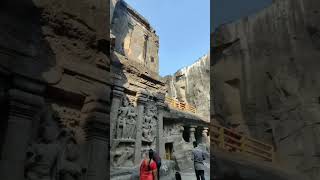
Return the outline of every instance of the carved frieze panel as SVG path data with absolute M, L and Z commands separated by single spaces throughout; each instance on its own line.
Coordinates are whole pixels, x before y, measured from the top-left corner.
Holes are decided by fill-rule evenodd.
M 164 135 L 165 137 L 176 136 L 180 136 L 181 134 L 181 126 L 177 124 L 172 124 L 164 126 Z
M 112 144 L 111 155 L 111 165 L 114 167 L 131 167 L 133 166 L 134 158 L 134 150 L 135 150 L 133 141 L 131 142 L 127 141 L 127 142 L 119 140 L 117 140 Z
M 154 101 L 149 101 L 146 106 L 145 109 L 142 125 L 142 140 L 150 143 L 155 142 L 157 126 L 158 116 L 157 108 Z
M 129 97 L 125 96 L 124 95 L 121 101 L 121 104 L 118 110 L 118 115 L 115 135 L 114 135 L 116 139 L 135 139 L 136 131 L 137 112 L 132 101 L 130 101 Z
M 82 168 L 79 162 L 80 158 L 80 149 L 75 131 L 68 127 L 69 123 L 64 124 L 60 122 L 62 118 L 59 116 L 65 114 L 53 109 L 54 106 L 48 105 L 44 111 L 39 115 L 39 124 L 35 126 L 36 136 L 30 142 L 26 153 L 25 176 L 27 180 L 39 180 L 43 179 L 58 180 L 66 180 L 71 178 L 74 180 L 80 180 L 83 175 L 82 173 L 86 171 Z

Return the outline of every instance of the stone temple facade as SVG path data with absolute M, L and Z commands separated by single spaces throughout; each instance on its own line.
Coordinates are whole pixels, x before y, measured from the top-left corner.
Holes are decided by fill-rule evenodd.
M 137 168 L 141 160 L 141 153 L 151 147 L 158 152 L 164 161 L 160 176 L 171 175 L 175 169 L 183 170 L 193 166 L 190 158 L 192 147 L 192 142 L 196 141 L 204 147 L 208 146 L 208 123 L 196 115 L 169 108 L 165 101 L 166 88 L 165 81 L 158 75 L 159 63 L 158 51 L 159 45 L 159 38 L 148 22 L 132 8 L 123 1 L 107 1 L 93 0 L 89 1 L 61 0 L 54 1 L 48 0 L 6 0 L 0 3 L 0 99 L 1 114 L 0 131 L 0 180 L 106 180 L 112 178 L 132 179 L 132 175 L 138 172 Z M 114 171 L 110 173 L 110 165 Z
M 277 0 L 267 8 L 255 15 L 219 27 L 213 36 L 213 48 L 211 68 L 211 76 L 214 112 L 213 117 L 222 124 L 228 126 L 232 125 L 242 132 L 260 140 L 274 144 L 276 153 L 276 160 L 281 166 L 290 168 L 307 175 L 310 179 L 315 180 L 320 178 L 319 139 L 320 100 L 319 95 L 320 82 L 319 65 L 319 45 L 320 41 L 319 36 L 320 31 L 319 14 L 320 2 L 316 0 Z
M 199 116 L 170 108 L 164 100 L 168 90 L 165 80 L 159 76 L 159 60 L 158 56 L 159 42 L 159 38 L 154 30 L 146 19 L 124 1 L 115 1 L 112 11 L 111 32 L 111 70 L 113 77 L 113 84 L 110 126 L 111 158 L 111 179 L 130 179 L 137 175 L 139 166 L 142 159 L 142 153 L 146 150 L 153 149 L 157 151 L 163 160 L 163 165 L 160 174 L 163 176 L 172 176 L 176 170 L 183 170 L 191 168 L 193 165 L 191 159 L 192 142 L 196 141 L 203 146 L 203 148 L 208 149 L 208 123 Z

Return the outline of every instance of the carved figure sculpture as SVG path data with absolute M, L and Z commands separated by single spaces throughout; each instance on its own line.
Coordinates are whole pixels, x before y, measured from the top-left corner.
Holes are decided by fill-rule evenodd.
M 118 139 L 125 138 L 126 134 L 125 132 L 126 128 L 127 121 L 129 110 L 130 112 L 129 101 L 127 97 L 124 97 L 122 103 L 122 107 L 119 108 L 118 113 L 117 130 L 117 137 Z
M 157 124 L 157 118 L 156 107 L 151 105 L 147 106 L 146 110 L 142 127 L 143 127 L 142 135 L 143 139 L 144 140 L 148 142 L 153 142 L 154 138 L 155 138 L 156 134 L 155 128 Z
M 133 104 L 130 103 L 130 108 L 128 112 L 126 130 L 126 136 L 127 134 L 126 138 L 132 139 L 135 133 L 136 121 L 137 114 L 135 109 L 133 105 Z
M 59 173 L 59 180 L 79 180 L 81 176 L 81 168 L 77 161 L 79 158 L 80 153 L 79 152 L 79 148 L 77 147 L 77 143 L 74 137 L 74 134 L 68 133 L 66 137 L 66 143 L 60 157 L 59 165 L 58 169 Z
M 57 134 L 55 132 L 55 128 L 47 124 L 41 128 L 41 138 L 39 142 L 32 144 L 27 152 L 27 156 L 25 170 L 25 175 L 27 180 L 56 180 L 55 172 L 56 174 L 55 163 L 59 154 L 61 147 L 56 141 Z
M 30 145 L 27 152 L 26 162 L 25 169 L 25 176 L 27 180 L 79 180 L 81 173 L 81 169 L 79 165 L 75 162 L 79 156 L 78 152 L 79 148 L 76 146 L 75 133 L 69 129 L 65 128 L 61 130 L 56 123 L 53 117 L 53 113 L 49 108 L 43 115 L 42 123 L 40 124 L 38 140 Z

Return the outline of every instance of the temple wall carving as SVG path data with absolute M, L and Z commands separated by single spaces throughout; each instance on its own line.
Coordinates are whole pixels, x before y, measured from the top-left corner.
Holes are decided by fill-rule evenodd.
M 109 43 L 109 4 L 105 1 L 78 2 L 74 1 L 36 1 L 9 1 L 3 4 L 3 9 L 0 13 L 0 60 L 0 105 L 6 112 L 1 115 L 0 152 L 0 179 L 19 180 L 23 179 L 30 180 L 96 180 L 107 179 L 110 170 L 106 167 L 109 162 L 109 125 L 111 90 Z

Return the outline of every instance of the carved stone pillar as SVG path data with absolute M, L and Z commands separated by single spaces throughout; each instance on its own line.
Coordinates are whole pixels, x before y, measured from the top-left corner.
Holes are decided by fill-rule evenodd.
M 8 124 L 5 138 L 4 142 L 1 156 L 0 169 L 0 179 L 7 180 L 24 180 L 24 169 L 26 154 L 26 150 L 31 137 L 32 129 L 32 122 L 35 117 L 41 110 L 44 104 L 44 99 L 39 94 L 43 93 L 44 86 L 33 82 L 22 79 L 15 79 L 14 82 L 15 88 L 10 90 L 9 91 L 9 113 Z
M 115 86 L 113 92 L 113 96 L 111 108 L 110 117 L 110 143 L 112 144 L 113 140 L 115 137 L 116 136 L 112 136 L 116 133 L 116 126 L 118 115 L 118 110 L 121 104 L 121 100 L 124 94 L 123 92 L 124 88 L 119 86 Z
M 108 146 L 109 134 L 109 126 L 110 114 L 109 116 L 110 108 L 110 91 L 108 88 L 106 91 L 96 95 L 92 96 L 86 98 L 82 111 L 86 116 L 86 120 L 87 142 L 86 146 L 87 158 L 87 169 L 86 180 L 94 180 L 109 179 L 109 168 L 107 168 L 109 165 L 109 150 Z
M 190 126 L 190 130 L 189 128 L 190 132 L 190 135 L 189 142 L 193 142 L 196 141 L 195 135 L 196 127 L 197 126 Z
M 185 142 L 183 136 L 184 131 L 184 127 L 183 124 L 178 124 L 177 127 L 179 127 L 179 134 L 181 138 L 181 141 Z
M 204 127 L 202 131 L 202 143 L 203 143 L 207 144 L 208 142 L 208 132 L 209 128 L 205 127 Z
M 136 123 L 136 134 L 135 151 L 134 164 L 136 165 L 140 163 L 141 157 L 142 139 L 142 124 L 144 116 L 144 111 L 145 105 L 147 101 L 147 98 L 145 93 L 143 92 L 139 92 L 137 95 L 137 103 L 138 115 Z
M 165 146 L 164 142 L 163 127 L 163 118 L 164 112 L 167 106 L 166 105 L 164 102 L 164 98 L 159 98 L 158 103 L 157 101 L 158 113 L 157 131 L 157 133 L 156 150 L 161 158 L 165 158 Z

